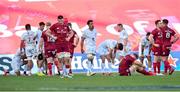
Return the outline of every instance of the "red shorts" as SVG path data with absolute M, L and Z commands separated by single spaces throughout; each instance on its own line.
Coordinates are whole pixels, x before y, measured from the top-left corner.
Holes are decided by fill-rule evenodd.
M 69 46 L 69 51 L 71 55 L 70 58 L 72 58 L 74 53 L 74 50 L 75 46 L 71 44 Z
M 162 56 L 169 56 L 170 52 L 171 45 L 163 45 L 162 48 Z
M 64 52 L 69 52 L 69 47 L 68 43 L 63 43 L 61 44 L 56 44 L 57 53 Z
M 155 56 L 162 56 L 162 46 L 158 47 L 152 46 L 152 51 Z
M 119 75 L 122 76 L 130 76 L 131 74 L 129 68 L 130 67 L 125 67 L 121 65 L 119 67 Z
M 52 49 L 53 50 L 48 49 L 50 50 L 45 50 L 45 57 L 47 58 L 51 57 L 55 57 L 56 55 L 56 50 Z

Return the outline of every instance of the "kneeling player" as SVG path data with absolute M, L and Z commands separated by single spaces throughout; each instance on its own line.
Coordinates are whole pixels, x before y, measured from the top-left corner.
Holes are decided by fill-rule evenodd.
M 135 60 L 139 59 L 138 58 L 138 55 L 136 54 L 129 54 L 131 55 L 126 55 L 121 61 L 119 65 L 119 72 L 120 76 L 130 76 L 132 72 L 133 73 L 135 71 L 136 71 L 145 75 L 156 75 L 154 73 L 148 72 L 143 68 L 145 68 L 141 62 Z
M 106 40 L 100 44 L 97 51 L 100 56 L 100 57 L 102 61 L 101 68 L 102 68 L 103 76 L 105 73 L 104 74 L 105 70 L 104 72 L 105 68 L 105 59 L 107 59 L 109 67 L 109 75 L 112 71 L 111 70 L 112 63 L 114 63 L 115 56 L 116 54 L 116 50 L 122 50 L 123 48 L 123 44 L 121 43 L 119 43 L 115 40 L 108 39 L 110 40 Z
M 17 76 L 20 76 L 20 67 L 25 64 L 27 64 L 27 61 L 25 61 L 26 57 L 25 53 L 21 53 L 20 50 L 21 49 L 18 49 L 12 60 L 11 65 L 13 70 Z M 24 51 L 23 50 L 23 52 L 24 52 Z

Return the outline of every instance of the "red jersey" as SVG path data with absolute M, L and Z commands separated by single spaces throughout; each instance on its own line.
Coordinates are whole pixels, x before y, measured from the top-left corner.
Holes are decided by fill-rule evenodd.
M 119 66 L 121 72 L 122 69 L 122 71 L 128 69 L 131 65 L 132 67 L 132 65 L 135 60 L 131 55 L 126 55 L 122 60 Z
M 67 38 L 68 34 L 70 30 L 67 24 L 64 24 L 56 23 L 50 27 L 50 29 L 54 36 L 55 35 L 57 38 L 57 42 L 56 40 L 57 44 L 59 43 L 62 43 L 67 42 L 65 38 Z
M 155 44 L 163 44 L 163 31 L 156 28 L 156 29 L 153 30 L 152 33 L 154 40 Z
M 45 50 L 52 50 L 56 48 L 55 45 L 55 40 L 47 36 L 45 32 L 48 30 L 44 31 L 43 32 L 41 38 L 45 39 L 44 40 L 44 46 Z
M 166 45 L 170 45 L 171 43 L 171 37 L 175 35 L 175 31 L 168 27 L 166 27 L 162 29 L 163 31 L 163 44 Z

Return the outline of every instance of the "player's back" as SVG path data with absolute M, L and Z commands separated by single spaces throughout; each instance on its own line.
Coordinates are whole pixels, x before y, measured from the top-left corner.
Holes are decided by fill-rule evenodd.
M 119 66 L 121 69 L 128 68 L 132 65 L 135 60 L 131 55 L 127 55 L 124 57 L 123 58 L 121 61 Z
M 171 37 L 175 35 L 175 31 L 168 27 L 164 27 L 166 28 L 163 28 L 163 43 L 166 44 L 171 44 Z
M 116 46 L 117 42 L 118 41 L 111 39 L 109 39 L 104 41 L 98 46 L 101 48 L 107 49 L 110 48 L 112 49 Z

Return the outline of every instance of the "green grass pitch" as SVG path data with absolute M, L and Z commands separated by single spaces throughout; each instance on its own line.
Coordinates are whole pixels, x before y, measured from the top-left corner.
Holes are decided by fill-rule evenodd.
M 138 91 L 169 91 L 167 92 L 174 91 L 180 91 L 180 72 L 175 72 L 173 75 L 169 76 L 145 76 L 138 74 L 136 74 L 132 76 L 125 77 L 119 76 L 115 74 L 112 76 L 104 76 L 100 74 L 97 74 L 93 76 L 88 77 L 84 74 L 75 74 L 72 79 L 64 78 L 63 79 L 58 76 L 49 77 L 47 76 L 40 77 L 35 75 L 29 77 L 25 76 L 18 76 L 20 77 L 12 76 L 0 76 L 0 91 L 42 91 L 68 91 L 68 92 L 75 91 L 89 91 L 87 92 L 96 91 L 100 91 L 102 92 L 107 91 L 105 92 L 112 91 L 133 91 L 131 90 Z

